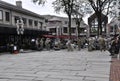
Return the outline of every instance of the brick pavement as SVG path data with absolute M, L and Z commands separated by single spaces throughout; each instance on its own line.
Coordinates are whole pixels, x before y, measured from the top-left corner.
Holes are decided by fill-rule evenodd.
M 112 58 L 111 68 L 110 73 L 110 81 L 120 81 L 120 60 L 117 60 L 117 58 Z

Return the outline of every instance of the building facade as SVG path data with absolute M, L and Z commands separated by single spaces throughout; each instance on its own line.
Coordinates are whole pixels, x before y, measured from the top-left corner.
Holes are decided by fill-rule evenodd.
M 108 25 L 108 36 L 112 36 L 119 35 L 120 33 L 120 0 L 113 0 L 113 4 L 115 13 L 115 15 L 111 21 Z
M 68 18 L 66 17 L 61 17 L 48 15 L 44 15 L 44 16 L 48 21 L 46 25 L 46 29 L 51 32 L 52 32 L 52 35 L 59 36 L 68 36 L 69 35 L 68 30 Z M 78 34 L 77 31 L 77 27 L 76 23 L 74 19 L 72 19 L 71 24 L 71 34 L 72 36 L 76 36 L 77 38 Z M 85 30 L 87 29 L 87 25 L 83 22 L 85 21 L 81 21 L 80 30 L 81 32 L 79 36 L 86 36 L 87 34 L 87 32 Z
M 120 0 L 113 0 L 113 4 L 115 8 L 117 16 L 118 18 L 120 15 Z
M 89 34 L 89 36 L 98 36 L 99 35 L 98 32 L 98 20 L 96 14 L 95 13 L 91 15 L 88 19 L 89 29 L 88 28 Z M 108 17 L 103 14 L 101 15 L 101 19 L 102 23 L 101 21 L 102 31 L 102 35 L 106 36 L 107 34 L 107 29 Z
M 38 37 L 43 35 L 44 34 L 48 33 L 48 32 L 44 30 L 44 25 L 43 25 L 45 22 L 45 18 L 37 14 L 22 8 L 22 2 L 20 1 L 16 1 L 16 5 L 12 5 L 3 1 L 0 0 L 0 49 L 7 47 L 5 46 L 12 43 L 15 44 L 17 44 L 18 45 L 21 40 L 25 47 L 25 43 L 26 45 L 26 46 L 30 44 L 31 40 L 31 39 L 35 38 L 34 39 Z M 23 21 L 24 32 L 22 36 L 22 38 L 20 38 L 20 37 L 17 33 L 17 25 L 16 25 L 18 20 L 19 20 L 22 19 Z

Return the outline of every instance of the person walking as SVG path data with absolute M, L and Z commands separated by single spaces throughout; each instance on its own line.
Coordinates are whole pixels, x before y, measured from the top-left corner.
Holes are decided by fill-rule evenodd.
M 81 39 L 79 37 L 77 41 L 78 47 L 78 51 L 82 50 L 81 49 Z
M 106 50 L 106 46 L 104 45 L 106 45 L 105 40 L 102 36 L 100 36 L 98 42 L 99 40 L 100 51 L 104 51 L 103 50 L 105 51 Z
M 44 44 L 44 39 L 42 37 L 40 40 L 40 49 L 43 50 Z
M 67 50 L 69 51 L 73 51 L 73 49 L 71 45 L 71 40 L 69 39 L 66 44 L 67 46 Z
M 119 53 L 120 45 L 120 41 L 118 37 L 115 37 L 112 41 L 111 48 L 109 49 L 111 54 L 111 56 L 117 56 Z
M 45 42 L 45 48 L 48 50 L 50 50 L 50 42 L 51 42 L 50 38 L 47 38 Z

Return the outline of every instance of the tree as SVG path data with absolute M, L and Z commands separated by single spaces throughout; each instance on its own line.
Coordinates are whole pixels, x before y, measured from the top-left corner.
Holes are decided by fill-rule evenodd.
M 70 38 L 71 36 L 71 20 L 72 14 L 74 10 L 73 9 L 77 1 L 78 0 L 55 0 L 53 3 L 54 8 L 56 12 L 58 12 L 62 11 L 66 13 L 68 17 L 69 20 L 68 25 L 68 30 Z
M 77 0 L 55 0 L 53 3 L 54 8 L 57 13 L 61 11 L 65 12 L 68 16 L 69 21 L 68 24 L 68 30 L 70 38 L 71 36 L 71 16 L 73 12 L 73 8 Z M 34 3 L 43 4 L 47 1 L 45 0 L 32 0 Z
M 86 5 L 90 5 L 85 2 L 87 1 L 82 0 L 78 0 L 75 5 L 73 9 L 73 11 L 72 15 L 76 23 L 77 27 L 77 30 L 78 38 L 81 32 L 80 29 L 81 21 L 83 21 L 83 17 L 87 15 L 88 13 L 85 9 L 86 9 Z M 92 12 L 91 9 L 89 7 L 89 13 L 93 13 Z
M 102 14 L 106 12 L 106 16 L 109 14 L 110 10 L 111 7 L 112 9 L 111 4 L 113 0 L 88 0 L 88 1 L 93 9 L 97 17 L 98 21 L 98 36 L 101 35 L 102 35 L 102 20 L 101 17 L 102 19 Z
M 47 0 L 32 0 L 34 4 L 35 3 L 36 3 L 40 5 L 43 4 L 44 5 L 46 1 Z

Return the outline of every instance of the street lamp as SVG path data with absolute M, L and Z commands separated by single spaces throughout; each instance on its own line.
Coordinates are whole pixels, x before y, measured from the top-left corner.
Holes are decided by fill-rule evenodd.
M 87 37 L 87 30 L 85 28 L 84 32 L 86 37 Z
M 17 30 L 16 28 L 17 32 L 17 33 L 20 37 L 20 50 L 22 50 L 22 38 L 21 38 L 24 33 L 24 29 L 23 25 L 24 25 L 23 21 L 20 17 L 19 21 L 18 19 L 16 24 L 17 26 Z

